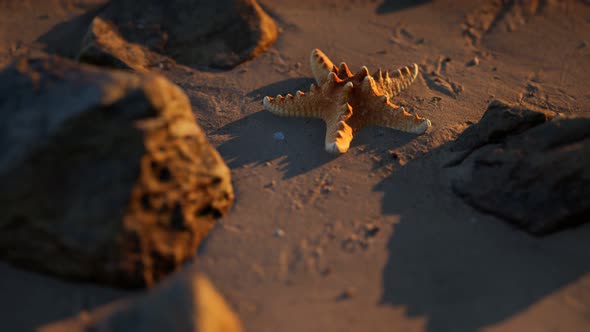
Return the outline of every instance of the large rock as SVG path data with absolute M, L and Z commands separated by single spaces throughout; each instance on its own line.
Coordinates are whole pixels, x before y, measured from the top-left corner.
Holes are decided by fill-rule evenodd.
M 0 73 L 0 185 L 0 258 L 33 269 L 73 278 L 98 281 L 120 286 L 148 286 L 176 269 L 195 254 L 197 247 L 216 219 L 230 209 L 233 197 L 229 171 L 217 152 L 207 141 L 195 120 L 187 97 L 182 90 L 162 77 L 154 75 L 138 75 L 102 70 L 56 58 L 20 60 Z
M 125 332 L 129 331 L 140 332 L 178 331 L 189 332 L 242 332 L 242 326 L 237 316 L 205 276 L 198 273 L 183 273 L 163 283 L 148 293 L 128 299 L 121 300 L 97 309 L 89 313 L 82 313 L 77 317 L 50 324 L 40 328 L 40 332 Z
M 554 231 L 565 227 L 590 221 L 590 117 L 557 116 L 544 111 L 508 105 L 500 102 L 493 102 L 479 123 L 466 130 L 451 147 L 462 157 L 454 160 L 453 165 L 459 165 L 455 170 L 452 185 L 455 192 L 467 202 L 477 208 L 501 217 L 535 234 L 542 234 Z
M 546 110 L 529 108 L 517 105 L 510 105 L 504 102 L 498 100 L 494 100 L 489 104 L 485 113 L 477 124 L 466 129 L 463 132 L 450 147 L 451 157 L 446 166 L 453 166 L 459 163 L 469 154 L 475 150 L 487 144 L 493 144 L 500 143 L 508 137 L 517 135 L 533 127 L 546 122 L 556 116 L 556 113 Z
M 276 24 L 263 10 L 255 0 L 172 0 L 168 1 L 154 0 L 114 0 L 95 17 L 84 40 L 79 57 L 82 61 L 91 63 L 143 71 L 160 64 L 162 60 L 161 54 L 167 55 L 178 62 L 189 65 L 204 65 L 223 68 L 230 68 L 261 53 L 276 40 L 278 32 Z

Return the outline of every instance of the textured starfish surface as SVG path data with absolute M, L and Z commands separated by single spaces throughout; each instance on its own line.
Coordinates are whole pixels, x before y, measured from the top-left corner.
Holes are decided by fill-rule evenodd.
M 413 83 L 418 74 L 418 66 L 414 64 L 397 69 L 391 74 L 377 70 L 372 76 L 366 67 L 362 67 L 360 71 L 354 75 L 350 71 L 347 65 L 343 62 L 337 68 L 322 51 L 316 49 L 312 51 L 310 59 L 312 72 L 319 86 L 312 84 L 309 92 L 305 93 L 298 90 L 294 96 L 290 94 L 284 96 L 278 95 L 275 99 L 267 96 L 263 100 L 263 105 L 269 111 L 277 115 L 284 116 L 321 118 L 326 122 L 325 150 L 332 153 L 344 153 L 348 150 L 354 133 L 366 126 L 380 126 L 392 128 L 411 133 L 422 134 L 432 125 L 429 120 L 408 112 L 402 107 L 391 103 L 390 98 L 397 95 Z

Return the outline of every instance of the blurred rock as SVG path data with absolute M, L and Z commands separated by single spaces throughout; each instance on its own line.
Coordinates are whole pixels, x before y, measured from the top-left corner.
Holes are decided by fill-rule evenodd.
M 156 53 L 150 51 L 141 45 L 129 43 L 118 33 L 116 28 L 109 22 L 97 16 L 92 22 L 88 32 L 84 38 L 83 42 L 83 47 L 79 55 L 79 61 L 87 63 L 120 69 L 134 70 L 140 72 L 144 72 L 148 70 L 152 67 L 156 67 L 164 61 L 164 57 Z
M 480 62 L 478 57 L 476 55 L 475 57 L 471 59 L 471 60 L 467 62 L 467 66 L 478 66 Z
M 158 65 L 162 54 L 186 65 L 203 65 L 222 68 L 231 68 L 244 61 L 254 57 L 273 44 L 277 37 L 278 31 L 276 23 L 263 10 L 255 0 L 173 0 L 169 1 L 149 0 L 114 0 L 95 17 L 84 40 L 79 57 L 82 61 L 102 65 L 142 70 Z
M 211 147 L 195 120 L 187 97 L 181 89 L 158 75 L 138 75 L 98 69 L 55 58 L 19 60 L 0 73 L 0 172 L 0 258 L 28 268 L 67 277 L 101 282 L 119 286 L 149 286 L 180 267 L 183 262 L 193 257 L 200 242 L 210 229 L 216 219 L 230 209 L 233 199 L 229 170 L 215 149 Z
M 455 169 L 452 184 L 453 190 L 469 204 L 481 210 L 501 217 L 533 234 L 544 234 L 570 226 L 590 221 L 590 117 L 577 117 L 555 116 L 551 113 L 493 102 L 479 123 L 467 129 L 455 142 L 451 149 L 470 152 L 455 160 L 453 164 L 459 166 Z
M 241 332 L 242 328 L 239 319 L 206 277 L 198 273 L 181 273 L 145 294 L 115 302 L 97 309 L 89 313 L 82 313 L 77 317 L 50 324 L 41 328 L 40 332 L 59 332 L 63 331 L 76 332 L 125 332 L 129 331 L 140 332 L 174 331 L 199 332 Z

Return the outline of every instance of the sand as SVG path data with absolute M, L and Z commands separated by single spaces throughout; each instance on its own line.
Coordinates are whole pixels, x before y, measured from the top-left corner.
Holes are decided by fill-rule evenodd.
M 492 99 L 529 103 L 563 113 L 588 113 L 590 109 L 590 6 L 579 0 L 557 6 L 545 1 L 531 14 L 517 6 L 492 6 L 493 1 L 469 1 L 267 0 L 261 3 L 283 27 L 278 41 L 269 51 L 229 71 L 199 70 L 184 66 L 165 67 L 160 72 L 188 93 L 201 126 L 231 168 L 236 199 L 233 209 L 220 221 L 200 249 L 198 258 L 186 268 L 205 272 L 238 313 L 248 331 L 590 331 L 590 224 L 540 238 L 530 236 L 497 218 L 472 209 L 450 191 L 449 170 L 442 167 L 446 143 L 455 138 L 467 125 L 478 121 Z M 307 90 L 312 81 L 308 58 L 311 49 L 320 48 L 336 63 L 344 61 L 355 71 L 365 64 L 371 72 L 379 67 L 391 69 L 417 62 L 422 72 L 413 86 L 394 100 L 432 120 L 433 127 L 422 137 L 382 128 L 366 128 L 355 137 L 348 153 L 335 157 L 323 151 L 324 125 L 320 120 L 281 118 L 262 110 L 261 97 Z M 127 291 L 65 281 L 20 270 L 2 263 L 0 269 L 0 320 L 5 331 L 30 330 L 127 295 Z M 17 55 L 43 53 L 47 38 L 61 23 L 73 21 L 94 7 L 69 1 L 5 1 L 0 6 L 0 65 L 6 64 Z M 280 131 L 285 140 L 273 138 Z

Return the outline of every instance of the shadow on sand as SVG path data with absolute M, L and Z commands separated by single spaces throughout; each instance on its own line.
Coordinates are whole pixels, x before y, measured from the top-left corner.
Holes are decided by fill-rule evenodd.
M 385 192 L 381 210 L 386 214 L 398 214 L 402 217 L 388 243 L 389 257 L 383 271 L 383 285 L 382 304 L 406 306 L 408 316 L 424 316 L 428 319 L 427 332 L 453 331 L 473 331 L 505 320 L 523 311 L 542 298 L 573 282 L 590 272 L 590 224 L 541 238 L 531 236 L 491 216 L 476 213 L 451 192 L 447 171 L 441 167 L 441 159 L 446 151 L 444 145 L 411 162 L 377 185 L 374 190 Z
M 233 169 L 248 165 L 252 167 L 259 166 L 271 161 L 280 167 L 284 172 L 283 179 L 288 179 L 308 172 L 344 155 L 333 155 L 324 150 L 325 126 L 323 121 L 319 119 L 284 117 L 273 115 L 265 110 L 261 110 L 229 124 L 212 133 L 216 135 L 228 135 L 232 137 L 216 148 L 229 166 Z M 346 155 L 350 155 L 355 153 L 356 148 L 362 147 L 362 152 L 384 156 L 383 163 L 389 162 L 387 158 L 395 158 L 386 152 L 401 147 L 416 139 L 417 135 L 401 132 L 390 128 L 368 127 L 355 134 L 350 150 Z M 277 140 L 274 136 L 279 133 L 284 136 L 284 140 Z M 375 168 L 381 167 L 376 163 Z
M 132 294 L 132 291 L 102 287 L 91 283 L 73 282 L 22 270 L 0 261 L 0 273 L 1 277 L 0 290 L 3 299 L 0 303 L 0 310 L 3 314 L 1 331 L 35 331 L 43 325 L 76 316 L 83 310 L 91 310 L 102 305 Z
M 284 178 L 288 179 L 310 171 L 340 157 L 327 153 L 324 148 L 325 132 L 325 123 L 319 119 L 287 117 L 279 117 L 265 110 L 261 110 L 227 125 L 212 133 L 219 135 L 228 135 L 232 137 L 216 148 L 231 168 L 238 168 L 245 165 L 256 166 L 272 161 L 284 170 Z M 362 145 L 366 151 L 383 151 L 402 146 L 415 139 L 416 135 L 401 132 L 396 130 L 384 128 L 364 128 L 356 134 L 351 144 L 351 150 Z M 267 95 L 273 96 L 287 92 L 294 93 L 297 89 L 305 90 L 314 80 L 307 78 L 289 79 L 268 85 L 253 91 L 246 95 L 258 101 Z M 284 139 L 278 139 L 274 137 L 283 135 Z
M 270 161 L 276 161 L 285 172 L 284 177 L 286 179 L 308 172 L 338 157 L 327 153 L 324 149 L 325 124 L 318 119 L 278 117 L 266 111 L 262 110 L 229 124 L 213 133 L 216 134 L 227 134 L 233 137 L 216 148 L 232 169 L 241 167 L 245 165 L 258 166 Z M 275 139 L 275 133 L 284 135 L 284 140 Z
M 262 100 L 265 96 L 269 96 L 274 97 L 279 94 L 284 95 L 288 93 L 294 94 L 298 90 L 305 92 L 309 91 L 310 86 L 312 83 L 317 84 L 313 78 L 292 78 L 270 84 L 255 90 L 254 90 L 246 95 L 256 100 Z
M 382 4 L 376 9 L 377 14 L 386 14 L 392 12 L 398 11 L 412 7 L 426 4 L 432 2 L 432 0 L 384 0 Z
M 74 17 L 67 21 L 57 24 L 48 31 L 39 37 L 37 41 L 44 44 L 45 46 L 44 50 L 51 54 L 56 54 L 70 58 L 76 58 L 81 49 L 82 41 L 89 28 L 90 25 L 95 16 L 97 15 L 106 7 L 107 3 L 105 3 L 91 7 L 84 14 Z

